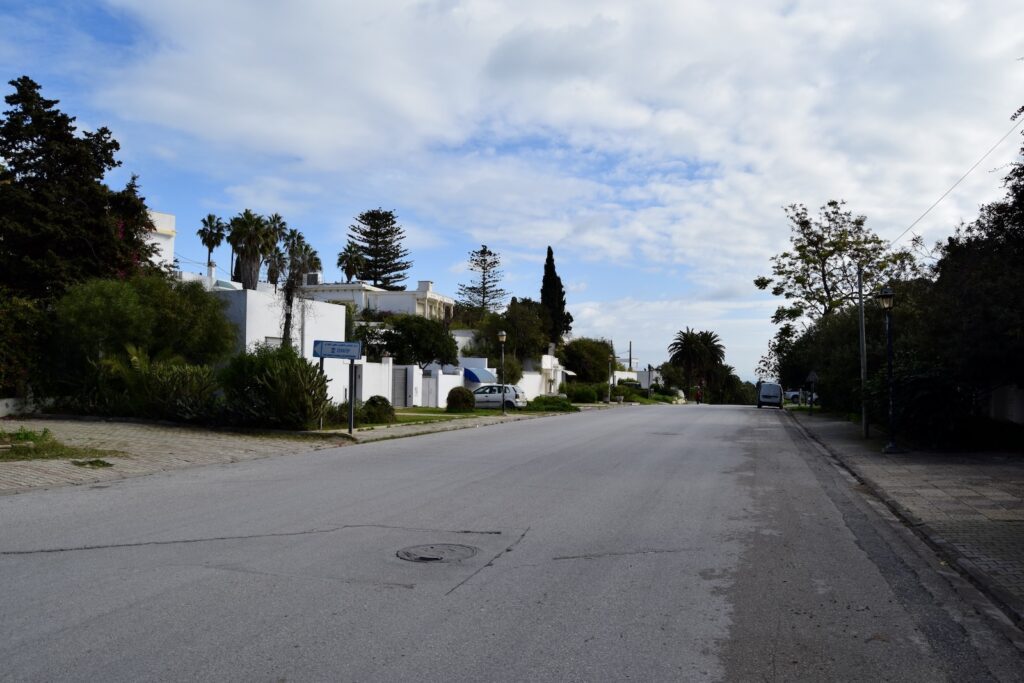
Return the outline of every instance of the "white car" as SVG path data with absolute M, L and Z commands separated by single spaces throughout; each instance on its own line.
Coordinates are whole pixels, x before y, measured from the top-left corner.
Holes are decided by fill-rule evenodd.
M 775 406 L 781 409 L 783 406 L 783 390 L 780 384 L 765 382 L 761 383 L 757 398 L 757 407 L 760 408 L 765 405 Z
M 473 391 L 475 406 L 479 408 L 502 408 L 502 384 L 485 384 Z M 504 404 L 507 409 L 525 408 L 527 404 L 525 392 L 518 385 L 504 385 Z

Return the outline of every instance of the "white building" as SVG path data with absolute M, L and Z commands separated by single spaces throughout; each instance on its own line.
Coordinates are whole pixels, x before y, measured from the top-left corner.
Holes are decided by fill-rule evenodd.
M 175 225 L 176 220 L 174 215 L 160 212 L 149 211 L 149 216 L 155 225 L 155 230 L 151 235 L 149 242 L 155 245 L 157 249 L 151 260 L 156 266 L 172 266 L 174 259 L 174 248 L 176 233 Z
M 334 303 L 350 303 L 355 305 L 358 310 L 369 309 L 377 311 L 419 315 L 434 320 L 450 319 L 454 314 L 455 299 L 435 292 L 431 281 L 419 281 L 416 290 L 391 291 L 361 282 L 309 284 L 302 287 L 301 295 L 312 300 Z M 318 280 L 317 274 L 310 274 L 310 280 Z

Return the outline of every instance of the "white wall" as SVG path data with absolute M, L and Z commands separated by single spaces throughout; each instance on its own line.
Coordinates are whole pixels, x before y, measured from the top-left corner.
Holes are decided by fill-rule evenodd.
M 251 348 L 254 344 L 279 342 L 283 331 L 283 296 L 272 292 L 248 290 L 218 291 L 212 293 L 227 303 L 225 314 L 238 330 L 236 346 L 239 350 Z M 302 357 L 318 364 L 319 360 L 313 357 L 313 343 L 317 340 L 345 341 L 345 306 L 301 299 L 293 302 L 292 334 L 293 342 Z M 331 400 L 338 402 L 347 401 L 348 373 L 348 362 L 338 359 L 324 359 L 324 370 L 329 380 L 328 393 Z
M 461 368 L 457 374 L 445 374 L 439 373 L 435 374 L 436 380 L 436 405 L 443 408 L 447 408 L 447 396 L 452 389 L 459 386 L 463 386 L 464 380 Z
M 365 401 L 372 396 L 379 395 L 387 398 L 393 405 L 392 388 L 392 373 L 393 363 L 391 358 L 384 358 L 381 363 L 365 363 L 357 366 L 358 377 L 357 382 L 357 400 Z
M 528 400 L 531 400 L 542 394 L 546 393 L 543 388 L 545 383 L 544 376 L 541 372 L 529 371 L 531 372 L 523 372 L 522 378 L 516 383 L 525 393 Z

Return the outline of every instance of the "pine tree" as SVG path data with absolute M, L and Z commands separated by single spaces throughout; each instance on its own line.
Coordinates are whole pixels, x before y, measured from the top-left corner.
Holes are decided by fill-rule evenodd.
M 548 245 L 541 290 L 541 305 L 547 311 L 549 325 L 548 336 L 550 343 L 559 344 L 563 336 L 571 331 L 573 319 L 572 315 L 566 310 L 565 291 L 561 280 L 556 272 L 552 248 Z
M 350 226 L 350 241 L 357 245 L 363 256 L 363 263 L 358 273 L 357 278 L 388 290 L 403 290 L 401 283 L 408 278 L 406 272 L 410 267 L 411 261 L 404 260 L 410 253 L 401 246 L 405 236 L 404 229 L 398 224 L 394 211 L 379 209 L 365 211 L 356 218 L 356 224 Z
M 468 285 L 460 284 L 458 288 L 459 304 L 475 312 L 479 315 L 497 310 L 508 296 L 508 292 L 499 286 L 502 276 L 500 268 L 500 256 L 483 244 L 480 249 L 471 251 L 469 255 L 469 269 L 477 274 L 474 282 Z
M 125 277 L 145 267 L 156 248 L 148 242 L 153 227 L 134 176 L 123 190 L 113 192 L 103 182 L 104 174 L 120 165 L 114 156 L 120 147 L 107 128 L 77 134 L 75 119 L 56 108 L 58 101 L 42 98 L 40 86 L 25 76 L 9 82 L 15 91 L 4 99 L 10 107 L 0 118 L 0 284 L 15 294 L 34 299 L 55 299 L 71 284 L 96 277 Z

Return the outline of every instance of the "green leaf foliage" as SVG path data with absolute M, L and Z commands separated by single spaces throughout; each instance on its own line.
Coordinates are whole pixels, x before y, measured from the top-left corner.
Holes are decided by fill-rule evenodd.
M 4 98 L 9 108 L 0 119 L 0 240 L 0 285 L 19 296 L 31 299 L 55 300 L 71 285 L 92 278 L 125 277 L 144 269 L 156 248 L 148 240 L 153 227 L 134 176 L 122 191 L 113 191 L 102 182 L 105 174 L 121 164 L 114 157 L 120 147 L 107 128 L 79 134 L 72 118 L 55 107 L 59 101 L 43 98 L 40 86 L 25 76 L 9 82 L 15 91 Z
M 236 355 L 222 371 L 220 377 L 224 392 L 226 408 L 229 418 L 240 425 L 296 430 L 316 428 L 328 404 L 327 378 L 319 367 L 298 356 L 293 348 L 284 346 L 277 348 L 258 346 L 253 350 Z
M 501 259 L 499 254 L 490 249 L 484 244 L 479 249 L 469 252 L 468 269 L 475 274 L 475 279 L 469 284 L 459 284 L 458 289 L 459 304 L 466 309 L 476 312 L 476 316 L 482 316 L 500 309 L 508 295 L 507 291 L 501 288 L 500 284 L 503 274 L 500 268 Z
M 389 290 L 401 290 L 412 262 L 407 260 L 409 253 L 402 245 L 405 233 L 394 212 L 380 208 L 362 212 L 350 227 L 349 243 L 356 245 L 362 258 L 351 265 L 358 274 L 358 279 Z
M 565 368 L 577 374 L 576 381 L 583 382 L 607 382 L 609 378 L 609 357 L 614 355 L 614 348 L 609 340 L 580 337 L 566 344 L 562 349 L 561 362 Z
M 40 363 L 40 373 L 35 379 L 42 393 L 57 396 L 87 395 L 93 392 L 99 366 L 103 359 L 122 355 L 129 346 L 143 350 L 148 356 L 158 360 L 175 358 L 192 365 L 210 365 L 224 358 L 235 345 L 235 330 L 224 315 L 222 302 L 204 290 L 200 283 L 174 283 L 158 275 L 140 275 L 127 280 L 92 280 L 72 286 L 53 306 L 52 320 L 43 344 L 45 363 Z
M 540 303 L 546 314 L 544 318 L 548 340 L 556 345 L 560 345 L 563 336 L 572 330 L 573 317 L 566 309 L 565 291 L 561 279 L 556 272 L 552 247 L 548 245 L 541 288 Z
M 858 265 L 863 266 L 865 290 L 869 291 L 890 279 L 907 277 L 917 271 L 915 260 L 909 251 L 890 249 L 887 243 L 866 227 L 866 216 L 853 216 L 842 200 L 831 200 L 821 208 L 819 217 L 811 217 L 803 204 L 793 204 L 786 208 L 791 230 L 791 249 L 772 257 L 772 277 L 762 276 L 755 279 L 753 284 L 760 289 L 770 289 L 773 295 L 785 298 L 787 303 L 778 308 L 773 318 L 774 323 L 796 320 L 804 316 L 815 320 L 856 302 Z
M 453 413 L 459 413 L 472 412 L 475 408 L 475 400 L 471 391 L 464 387 L 458 386 L 452 388 L 447 395 L 447 403 L 446 412 Z
M 385 348 L 394 358 L 397 365 L 417 364 L 422 368 L 434 362 L 444 365 L 457 363 L 457 346 L 454 339 L 441 322 L 416 315 L 399 315 L 389 319 L 388 328 L 381 333 Z
M 44 323 L 44 316 L 37 302 L 17 295 L 10 291 L 0 287 L 0 397 L 24 397 L 38 358 L 37 352 L 41 336 L 41 328 Z

